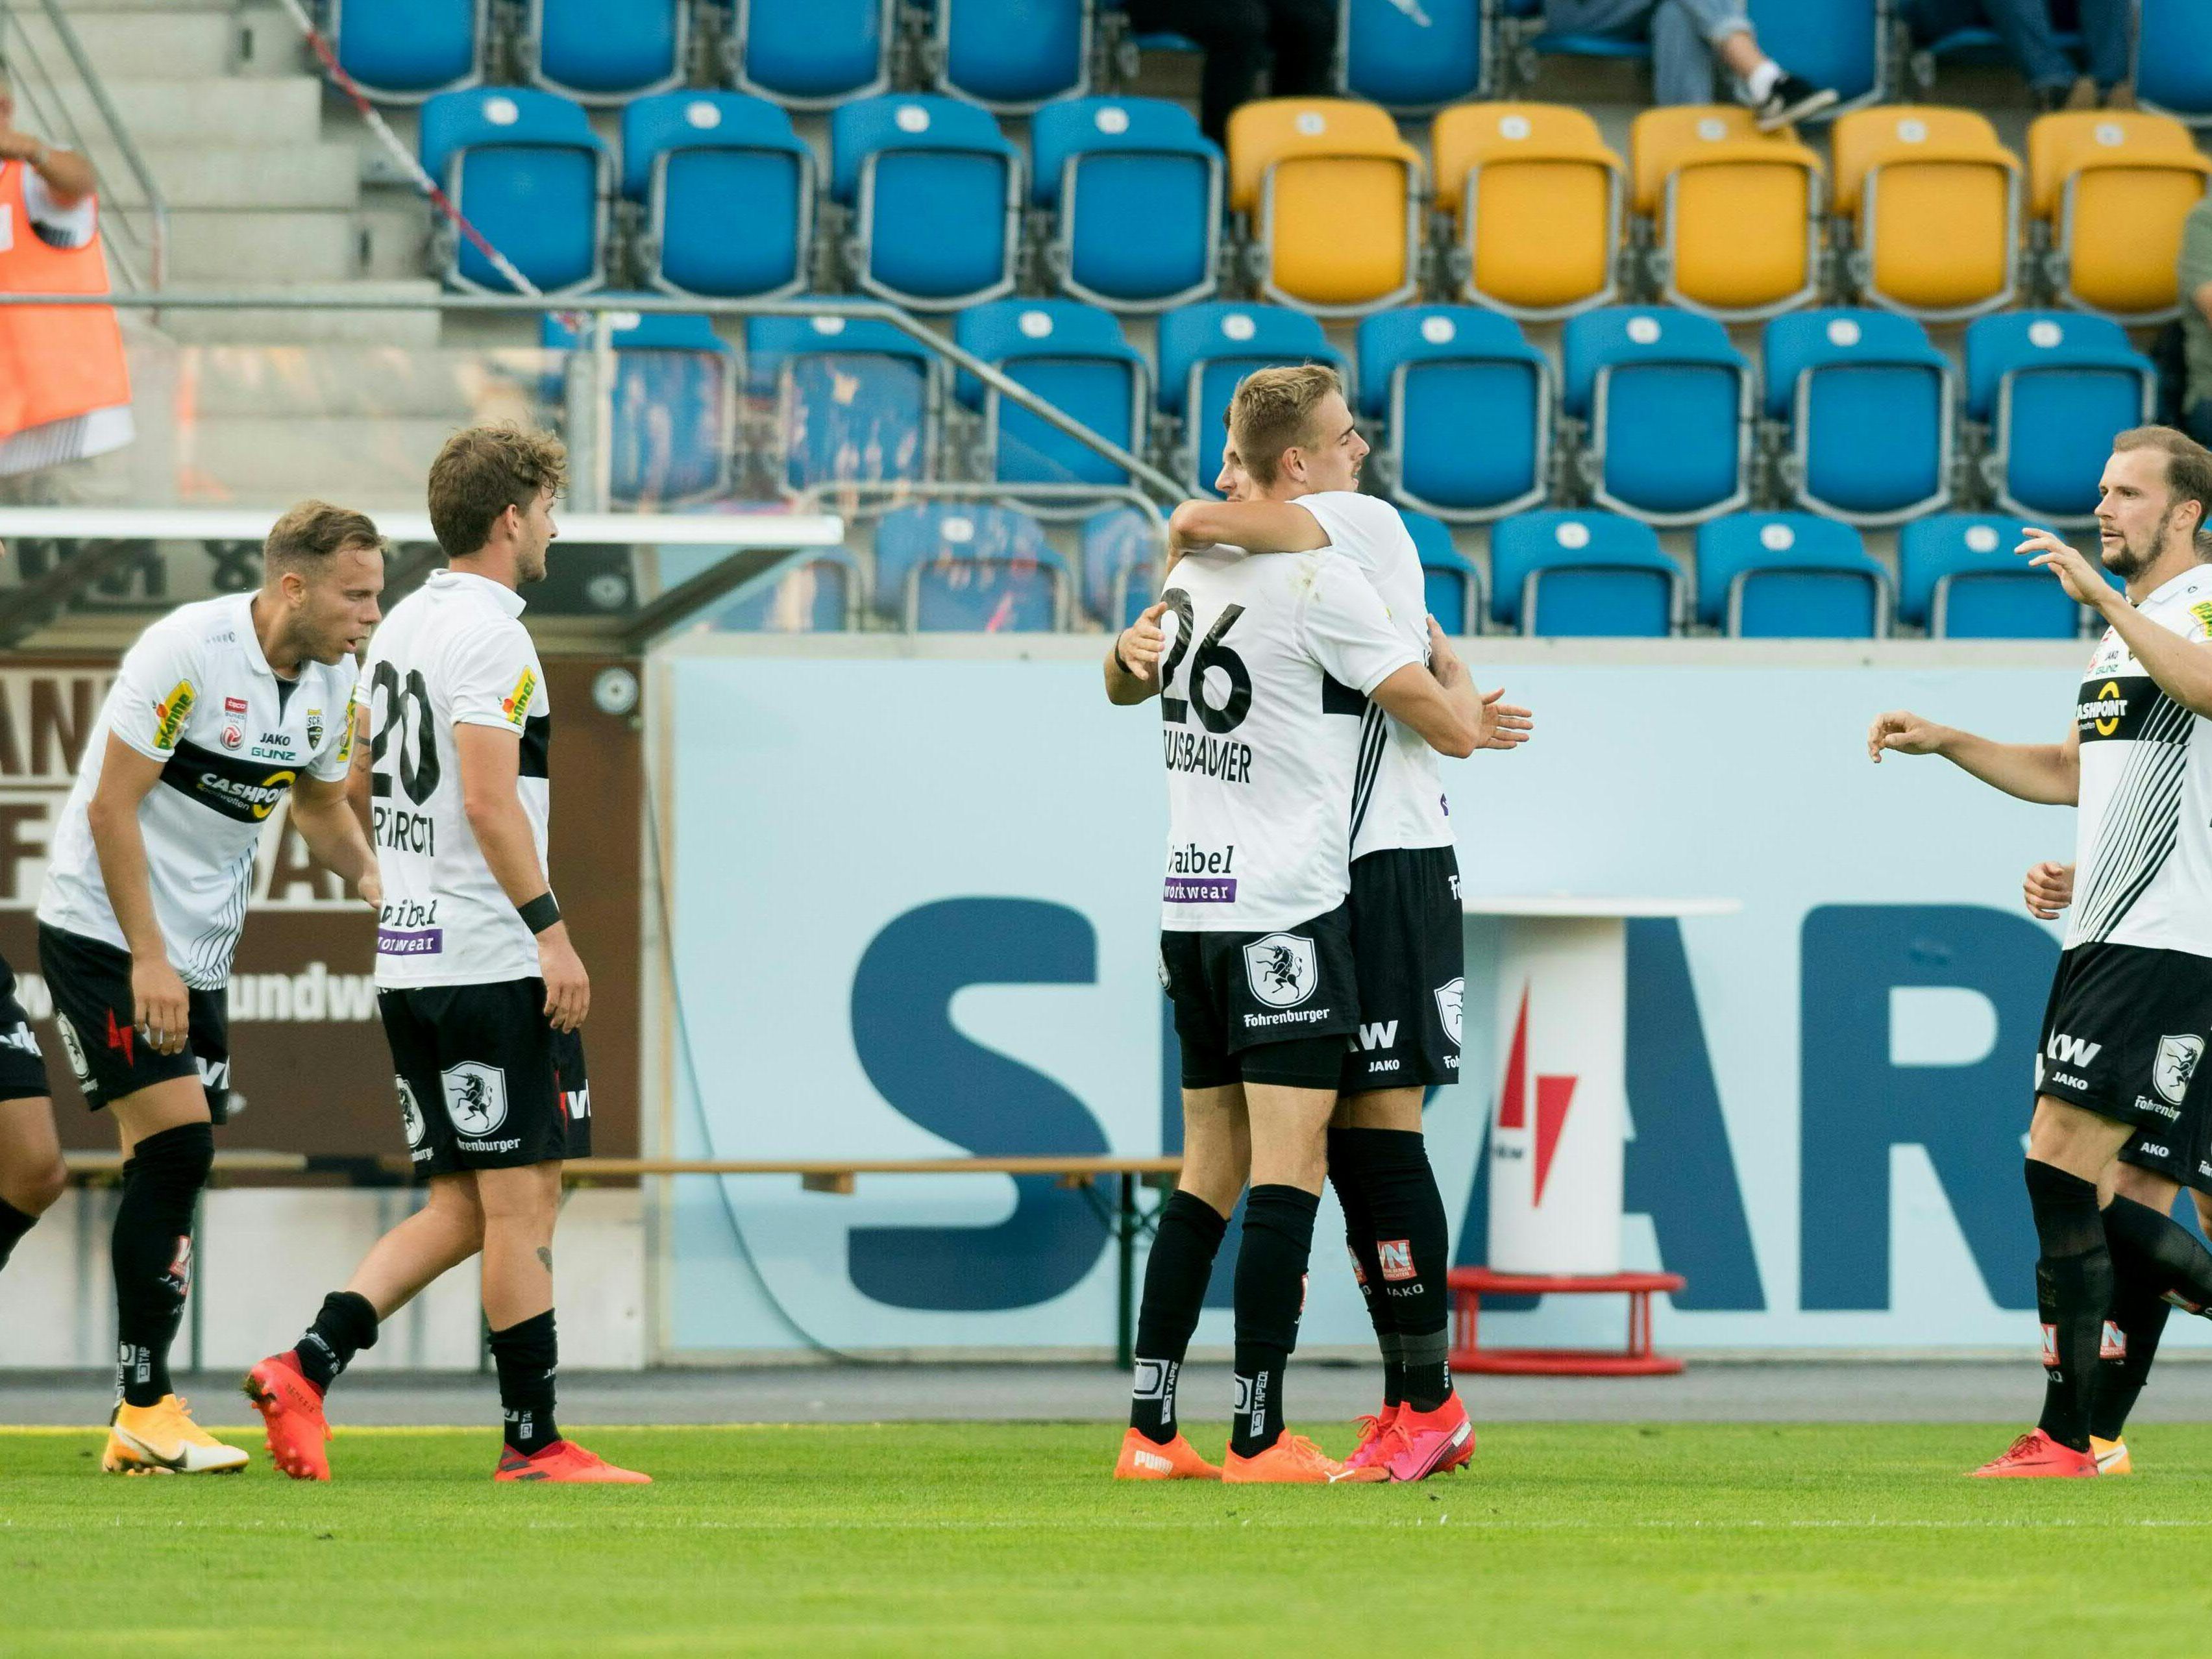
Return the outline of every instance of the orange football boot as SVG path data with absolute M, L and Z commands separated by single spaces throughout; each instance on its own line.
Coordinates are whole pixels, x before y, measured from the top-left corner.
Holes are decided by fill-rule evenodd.
M 265 1421 L 267 1446 L 273 1463 L 279 1471 L 295 1480 L 326 1481 L 332 1478 L 324 1446 L 331 1437 L 320 1393 L 285 1356 L 270 1356 L 254 1365 L 244 1381 L 243 1392 Z
M 2133 1474 L 2131 1457 L 2123 1439 L 2107 1440 L 2093 1436 L 2091 1439 L 2091 1451 L 2096 1461 L 2100 1475 L 2129 1475 Z
M 496 1482 L 534 1482 L 651 1484 L 651 1476 L 614 1466 L 566 1438 L 555 1441 L 528 1456 L 510 1447 L 504 1447 L 494 1477 Z
M 1240 1456 L 1231 1449 L 1224 1455 L 1221 1478 L 1224 1483 L 1360 1484 L 1382 1482 L 1389 1479 L 1387 1469 L 1373 1464 L 1355 1469 L 1326 1455 L 1310 1438 L 1284 1431 L 1271 1446 L 1249 1458 Z
M 2094 1477 L 2100 1473 L 2097 1457 L 2091 1451 L 2076 1451 L 2058 1443 L 2039 1428 L 2020 1436 L 2003 1455 L 1971 1473 L 1974 1478 L 2066 1478 Z
M 1169 1443 L 1155 1443 L 1133 1426 L 1127 1431 L 1112 1476 L 1117 1480 L 1220 1480 L 1223 1470 L 1206 1461 L 1179 1431 Z

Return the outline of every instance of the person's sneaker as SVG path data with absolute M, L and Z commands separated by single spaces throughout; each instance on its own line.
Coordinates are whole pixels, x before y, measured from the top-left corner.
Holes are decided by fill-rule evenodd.
M 1759 131 L 1768 134 L 1826 110 L 1838 102 L 1838 94 L 1833 88 L 1819 87 L 1795 74 L 1784 73 L 1777 80 L 1765 98 L 1754 106 L 1755 123 Z
M 1973 1478 L 2065 1478 L 2094 1477 L 2100 1473 L 2098 1461 L 2091 1451 L 2076 1451 L 2058 1443 L 2039 1428 L 2019 1436 L 2004 1454 L 1971 1473 Z
M 495 1482 L 533 1482 L 651 1484 L 651 1476 L 611 1465 L 578 1444 L 565 1438 L 553 1442 L 528 1456 L 511 1447 L 504 1447 L 494 1476 Z
M 1359 1484 L 1382 1482 L 1388 1479 L 1387 1471 L 1374 1465 L 1355 1469 L 1326 1455 L 1310 1438 L 1285 1431 L 1272 1445 L 1250 1457 L 1242 1457 L 1231 1449 L 1224 1457 L 1221 1478 L 1224 1483 Z
M 250 1459 L 246 1450 L 220 1443 L 197 1425 L 189 1414 L 187 1401 L 169 1394 L 153 1406 L 142 1407 L 118 1401 L 110 1419 L 111 1431 L 101 1464 L 104 1471 L 122 1474 L 234 1473 L 244 1468 Z
M 1221 1468 L 1206 1462 L 1180 1432 L 1165 1443 L 1152 1441 L 1134 1426 L 1127 1428 L 1113 1474 L 1115 1480 L 1219 1480 L 1222 1477 Z
M 2092 1436 L 2090 1448 L 2100 1475 L 2130 1475 L 2133 1472 L 2129 1450 L 2123 1440 L 2108 1440 Z
M 1476 1436 L 1456 1394 L 1449 1396 L 1434 1410 L 1425 1413 L 1403 1408 L 1386 1438 L 1381 1462 L 1393 1481 L 1415 1481 L 1461 1467 L 1472 1455 Z
M 1383 1443 L 1402 1409 L 1402 1406 L 1385 1404 L 1377 1415 L 1364 1416 L 1358 1419 L 1359 1437 L 1355 1449 L 1344 1461 L 1347 1468 L 1360 1468 L 1380 1463 L 1387 1455 Z
M 267 1447 L 273 1464 L 282 1473 L 295 1480 L 326 1481 L 332 1478 L 325 1446 L 331 1437 L 321 1395 L 286 1355 L 267 1357 L 248 1371 L 242 1391 L 265 1421 Z

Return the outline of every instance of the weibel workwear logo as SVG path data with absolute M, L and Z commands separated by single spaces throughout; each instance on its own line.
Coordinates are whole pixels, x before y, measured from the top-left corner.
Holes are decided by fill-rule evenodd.
M 1309 1000 L 1318 988 L 1317 956 L 1311 939 L 1287 933 L 1273 933 L 1249 944 L 1243 948 L 1249 986 L 1255 997 L 1267 1006 L 1278 1008 L 1295 1007 Z

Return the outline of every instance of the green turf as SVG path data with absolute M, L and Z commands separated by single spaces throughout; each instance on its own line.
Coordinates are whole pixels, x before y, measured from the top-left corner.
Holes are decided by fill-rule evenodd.
M 1262 1489 L 1115 1483 L 1104 1478 L 1119 1435 L 1098 1425 L 941 1425 L 605 1430 L 579 1436 L 602 1453 L 657 1474 L 650 1489 L 495 1487 L 487 1479 L 495 1449 L 483 1431 L 353 1431 L 334 1444 L 337 1482 L 310 1486 L 276 1478 L 261 1455 L 241 1477 L 121 1480 L 99 1475 L 94 1436 L 0 1431 L 0 1653 L 262 1656 L 790 1653 L 1242 1653 L 1759 1654 L 2201 1653 L 2212 1643 L 2212 1427 L 2146 1427 L 2134 1448 L 2148 1470 L 2129 1480 L 1974 1483 L 1959 1471 L 2002 1448 L 2003 1431 L 1972 1426 L 1540 1425 L 1489 1428 L 1470 1473 L 1414 1486 Z

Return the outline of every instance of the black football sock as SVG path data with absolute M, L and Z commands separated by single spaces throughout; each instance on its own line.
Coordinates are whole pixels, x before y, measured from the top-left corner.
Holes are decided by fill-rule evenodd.
M 1165 1444 L 1176 1436 L 1176 1392 L 1180 1367 L 1200 1318 L 1214 1261 L 1227 1227 L 1227 1218 L 1190 1193 L 1177 1190 L 1163 1205 L 1146 1267 L 1135 1340 L 1131 1425 L 1156 1443 Z
M 319 1390 L 326 1390 L 359 1351 L 374 1346 L 378 1335 L 378 1318 L 372 1303 L 357 1293 L 343 1291 L 328 1294 L 316 1316 L 293 1352 L 300 1370 Z
M 192 1224 L 197 1201 L 211 1167 L 214 1149 L 210 1125 L 202 1122 L 178 1126 L 141 1139 L 127 1164 L 112 1231 L 112 1263 L 118 1304 L 118 1381 L 120 1397 L 132 1407 L 152 1406 L 173 1390 L 168 1371 L 168 1351 L 178 1329 L 191 1280 Z
M 1401 1404 L 1404 1396 L 1404 1369 L 1389 1302 L 1381 1294 L 1380 1272 L 1375 1249 L 1376 1234 L 1365 1201 L 1364 1143 L 1360 1131 L 1332 1127 L 1327 1133 L 1328 1178 L 1336 1193 L 1345 1218 L 1347 1251 L 1351 1256 L 1356 1281 L 1376 1337 L 1383 1364 L 1383 1397 L 1385 1408 Z
M 2188 1229 L 2165 1214 L 2130 1199 L 2116 1195 L 2104 1212 L 2104 1230 L 2116 1267 L 2126 1263 L 2132 1275 L 2154 1285 L 2176 1305 L 2194 1315 L 2212 1312 L 2212 1255 Z
M 1359 1155 L 1364 1202 L 1379 1268 L 1379 1297 L 1389 1305 L 1403 1367 L 1405 1404 L 1416 1412 L 1435 1411 L 1453 1393 L 1448 1366 L 1449 1310 L 1445 1277 L 1449 1266 L 1449 1223 L 1426 1153 L 1425 1136 L 1416 1130 L 1358 1129 L 1342 1132 L 1365 1143 Z
M 1235 1277 L 1235 1364 L 1237 1403 L 1230 1449 L 1239 1456 L 1251 1457 L 1273 1445 L 1284 1429 L 1283 1387 L 1288 1358 L 1295 1347 L 1318 1197 L 1292 1186 L 1273 1184 L 1251 1188 L 1246 1199 L 1244 1228 Z
M 2039 1426 L 2055 1442 L 2077 1451 L 2088 1450 L 2089 1419 L 2099 1364 L 2102 1329 L 2113 1292 L 2113 1273 L 2095 1185 L 2045 1162 L 2027 1158 L 2024 1171 L 2042 1251 L 2036 1267 L 2038 1302 L 2048 1385 Z
M 2116 1442 L 2123 1437 L 2125 1424 L 2148 1379 L 2172 1305 L 2154 1282 L 2134 1272 L 2131 1264 L 2116 1254 L 2115 1282 L 2090 1417 L 2090 1433 L 2096 1438 Z
M 555 1313 L 551 1310 L 489 1334 L 489 1346 L 498 1375 L 506 1445 L 528 1456 L 561 1438 L 555 1418 L 555 1374 L 558 1360 Z
M 38 1217 L 16 1209 L 4 1200 L 0 1200 L 0 1268 L 4 1268 L 16 1243 L 36 1223 Z

